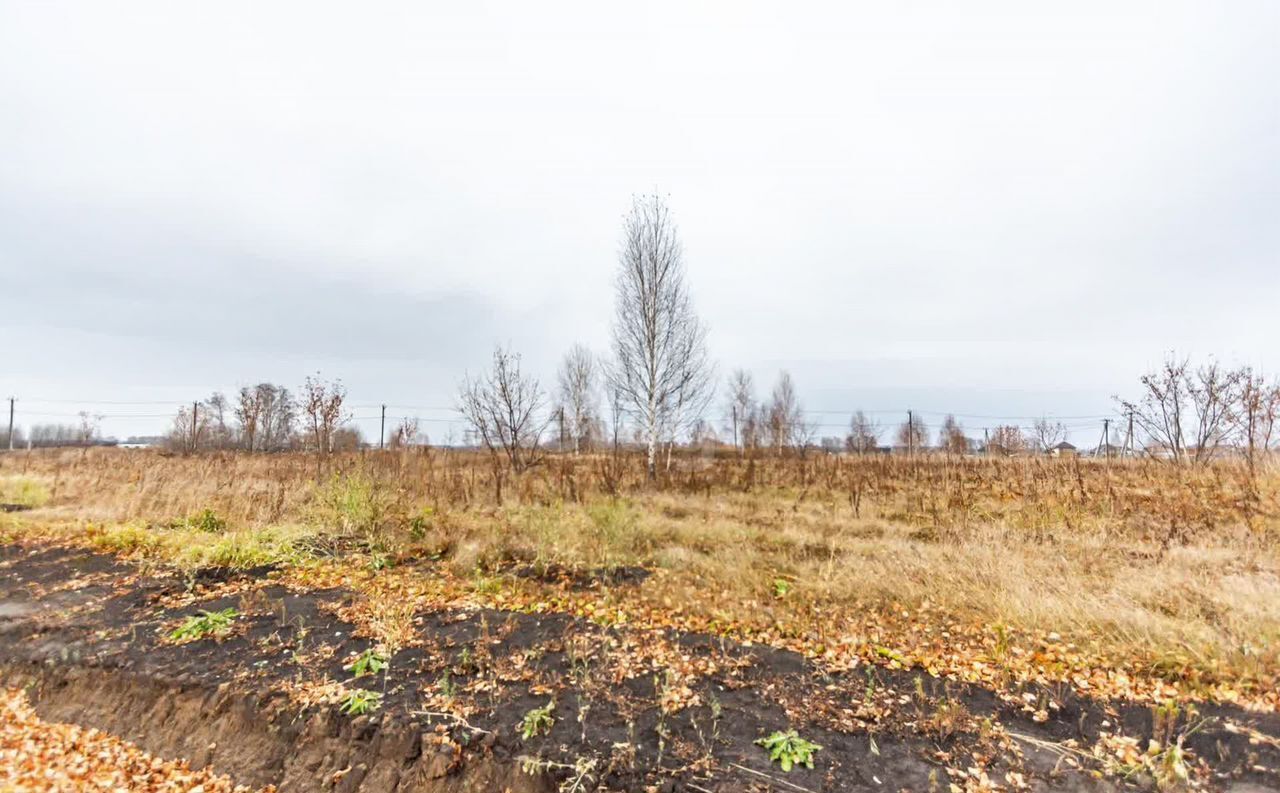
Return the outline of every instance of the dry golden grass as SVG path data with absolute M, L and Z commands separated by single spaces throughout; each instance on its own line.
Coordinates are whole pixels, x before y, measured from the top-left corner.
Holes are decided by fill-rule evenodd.
M 1193 469 L 1156 462 L 851 458 L 768 459 L 681 457 L 660 483 L 646 487 L 639 459 L 559 458 L 518 479 L 496 473 L 483 456 L 448 451 L 367 453 L 336 457 L 319 470 L 314 456 L 230 454 L 177 457 L 142 451 L 80 450 L 0 456 L 0 479 L 27 481 L 49 492 L 45 507 L 10 517 L 14 532 L 78 539 L 110 550 L 189 566 L 301 561 L 321 549 L 440 557 L 453 575 L 482 589 L 528 590 L 528 570 L 588 571 L 638 565 L 656 572 L 643 585 L 606 591 L 604 605 L 645 613 L 671 613 L 696 629 L 733 629 L 817 654 L 833 646 L 885 647 L 925 664 L 954 647 L 981 650 L 986 663 L 1000 667 L 1007 654 L 1058 640 L 1093 658 L 1113 659 L 1118 668 L 1186 684 L 1265 690 L 1280 668 L 1280 553 L 1277 549 L 1277 478 L 1270 473 L 1256 480 L 1232 464 Z M 228 527 L 214 532 L 199 529 L 201 511 L 212 510 Z

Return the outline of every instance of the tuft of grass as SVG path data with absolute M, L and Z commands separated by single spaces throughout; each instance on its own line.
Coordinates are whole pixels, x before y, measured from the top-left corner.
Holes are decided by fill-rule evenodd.
M 0 478 L 0 504 L 8 504 L 26 508 L 36 508 L 42 506 L 50 500 L 50 491 L 42 481 L 28 476 L 6 476 Z
M 234 607 L 214 612 L 201 610 L 200 614 L 191 616 L 180 626 L 169 634 L 170 640 L 177 642 L 201 639 L 210 636 L 219 637 L 227 635 L 232 630 L 232 624 L 238 613 Z
M 371 546 L 382 545 L 384 525 L 388 518 L 391 500 L 387 489 L 382 487 L 363 467 L 351 472 L 333 475 L 320 489 L 316 495 L 317 518 L 340 533 L 361 538 Z
M 177 527 L 210 533 L 220 533 L 225 531 L 227 527 L 227 522 L 221 518 L 210 508 L 205 508 L 199 512 L 179 522 Z
M 169 529 L 133 521 L 115 525 L 89 524 L 82 532 L 91 547 L 121 556 L 170 565 L 187 572 L 212 567 L 243 569 L 273 565 L 300 564 L 310 557 L 315 530 L 301 526 L 269 526 L 218 533 L 188 528 Z

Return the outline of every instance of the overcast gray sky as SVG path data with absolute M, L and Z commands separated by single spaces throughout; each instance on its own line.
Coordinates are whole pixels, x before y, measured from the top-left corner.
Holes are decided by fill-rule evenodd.
M 0 390 L 18 396 L 20 423 L 55 420 L 82 399 L 161 404 L 95 405 L 97 413 L 164 414 L 171 404 L 266 379 L 294 385 L 314 369 L 344 379 L 355 402 L 448 408 L 464 368 L 481 366 L 494 342 L 510 342 L 549 383 L 558 357 L 575 340 L 606 350 L 619 226 L 633 192 L 667 193 L 682 233 L 693 291 L 722 371 L 747 366 L 766 390 L 780 368 L 790 369 L 810 409 L 959 411 L 974 429 L 998 415 L 1098 416 L 1169 348 L 1277 370 L 1280 269 L 1280 2 L 632 3 L 11 2 L 0 0 Z M 160 431 L 163 419 L 107 419 L 108 433 Z

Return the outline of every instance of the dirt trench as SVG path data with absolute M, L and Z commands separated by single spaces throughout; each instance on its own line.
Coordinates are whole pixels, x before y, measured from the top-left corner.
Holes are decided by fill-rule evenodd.
M 330 711 L 320 711 L 301 719 L 270 702 L 238 693 L 228 683 L 216 688 L 178 684 L 117 671 L 73 666 L 10 665 L 0 673 L 5 685 L 23 686 L 42 718 L 92 727 L 129 740 L 154 755 L 186 759 L 194 769 L 209 766 L 242 784 L 260 788 L 274 784 L 281 793 L 328 790 L 338 793 L 480 793 L 484 792 L 543 793 L 557 789 L 547 776 L 526 774 L 514 760 L 481 755 L 469 757 L 464 764 L 456 751 L 436 740 L 437 735 L 413 723 L 381 723 L 375 718 L 346 719 Z

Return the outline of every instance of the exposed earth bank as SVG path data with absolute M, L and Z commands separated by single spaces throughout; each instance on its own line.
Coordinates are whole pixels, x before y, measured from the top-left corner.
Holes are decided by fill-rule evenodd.
M 289 591 L 268 571 L 210 571 L 191 579 L 140 570 L 103 555 L 73 549 L 10 546 L 0 549 L 0 684 L 23 687 L 42 719 L 101 728 L 157 755 L 215 769 L 242 784 L 288 791 L 588 791 L 592 790 L 787 791 L 1002 789 L 1107 790 L 1156 784 L 1147 770 L 1109 775 L 1091 749 L 1110 732 L 1137 738 L 1140 746 L 1161 729 L 1146 706 L 1088 700 L 1064 690 L 1023 692 L 1052 702 L 1046 719 L 991 692 L 909 671 L 867 667 L 839 673 L 821 670 L 795 654 L 694 635 L 637 635 L 557 615 L 531 615 L 479 609 L 412 614 L 412 640 L 390 655 L 382 673 L 354 680 L 350 661 L 376 644 L 364 626 L 343 618 L 353 599 L 343 590 Z M 1175 719 L 1197 785 L 1241 792 L 1280 788 L 1280 718 L 1204 704 L 1193 722 Z M 789 728 L 818 746 L 813 767 L 783 771 L 756 741 Z M 235 609 L 234 625 L 222 636 L 175 643 L 168 636 L 190 614 Z M 376 693 L 378 704 L 361 716 L 342 712 L 343 697 L 358 688 Z M 541 708 L 548 716 L 528 735 L 528 714 Z M 680 663 L 664 670 L 652 659 L 672 657 Z

